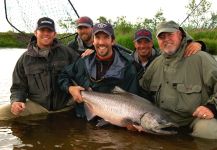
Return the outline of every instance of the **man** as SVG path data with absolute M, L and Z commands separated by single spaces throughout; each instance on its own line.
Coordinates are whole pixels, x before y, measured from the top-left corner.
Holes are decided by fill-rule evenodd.
M 140 81 L 140 85 L 153 96 L 154 100 L 153 100 L 156 105 L 164 110 L 175 122 L 181 126 L 185 126 L 190 125 L 193 130 L 192 135 L 197 137 L 213 139 L 217 139 L 217 120 L 215 119 L 217 114 L 216 107 L 217 109 L 217 101 L 216 97 L 217 91 L 216 87 L 217 85 L 217 64 L 214 58 L 207 53 L 200 51 L 197 53 L 188 57 L 183 57 L 184 51 L 187 45 L 193 41 L 180 26 L 173 21 L 160 23 L 157 27 L 157 38 L 159 46 L 163 53 L 153 61 L 144 74 Z
M 134 44 L 135 50 L 132 54 L 133 57 L 135 61 L 134 62 L 135 65 L 137 69 L 138 75 L 139 80 L 142 76 L 144 71 L 149 65 L 159 54 L 158 50 L 154 48 L 154 46 L 152 38 L 152 34 L 149 30 L 145 29 L 140 29 L 136 31 L 134 37 Z
M 119 49 L 115 44 L 115 38 L 114 31 L 110 23 L 96 23 L 93 28 L 93 44 L 96 50 L 91 54 L 83 58 L 79 58 L 77 62 L 70 65 L 66 67 L 60 75 L 59 79 L 59 83 L 62 90 L 70 94 L 76 102 L 81 103 L 76 108 L 76 112 L 78 117 L 85 117 L 82 101 L 82 97 L 80 91 L 86 89 L 90 88 L 94 91 L 105 92 L 110 92 L 116 85 L 127 91 L 137 94 L 138 81 L 136 77 L 136 70 L 132 63 L 132 57 L 125 52 Z
M 85 16 L 82 17 L 81 17 L 76 21 L 77 31 L 77 35 L 75 37 L 74 41 L 73 41 L 68 45 L 71 49 L 76 51 L 77 52 L 83 57 L 83 55 L 88 55 L 92 52 L 94 48 L 93 43 L 93 38 L 92 34 L 93 28 L 93 22 L 89 17 Z
M 1 106 L 0 110 L 0 119 L 10 119 L 19 116 L 24 116 L 41 113 L 46 113 L 58 111 L 68 107 L 69 102 L 70 102 L 66 94 L 61 91 L 57 83 L 57 78 L 59 73 L 64 66 L 69 64 L 76 60 L 78 56 L 77 53 L 70 51 L 70 49 L 60 44 L 55 38 L 56 36 L 55 25 L 53 20 L 47 17 L 44 17 L 39 19 L 37 23 L 37 27 L 27 49 L 18 60 L 13 73 L 13 79 L 11 89 L 11 105 Z

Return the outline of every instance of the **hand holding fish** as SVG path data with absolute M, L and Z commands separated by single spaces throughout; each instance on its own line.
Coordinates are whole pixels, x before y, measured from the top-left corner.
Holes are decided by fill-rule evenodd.
M 68 90 L 71 95 L 75 101 L 79 103 L 83 102 L 83 99 L 81 95 L 81 91 L 85 90 L 83 87 L 79 86 L 69 86 L 69 90 Z

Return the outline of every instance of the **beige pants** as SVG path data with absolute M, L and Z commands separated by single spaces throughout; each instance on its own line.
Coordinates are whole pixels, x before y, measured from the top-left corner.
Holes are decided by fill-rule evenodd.
M 27 101 L 25 104 L 25 110 L 18 116 L 15 115 L 11 113 L 11 104 L 6 104 L 0 105 L 0 120 L 7 120 L 15 118 L 22 116 L 26 116 L 39 114 L 54 113 L 60 112 L 67 111 L 73 108 L 73 104 L 72 106 L 71 104 L 65 108 L 62 109 L 57 111 L 49 111 L 40 105 L 36 103 L 31 101 Z
M 191 126 L 193 130 L 192 135 L 193 136 L 202 138 L 211 139 L 217 139 L 217 119 L 196 119 L 192 122 Z

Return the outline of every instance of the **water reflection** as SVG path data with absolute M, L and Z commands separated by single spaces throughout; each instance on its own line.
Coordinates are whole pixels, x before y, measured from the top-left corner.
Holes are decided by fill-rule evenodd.
M 150 134 L 127 131 L 126 129 L 117 127 L 111 125 L 99 128 L 95 127 L 95 122 L 90 122 L 88 123 L 84 120 L 79 119 L 74 117 L 75 116 L 73 111 L 56 114 L 43 115 L 28 117 L 17 119 L 13 121 L 7 121 L 3 123 L 0 123 L 0 133 L 1 137 L 0 148 L 17 149 L 44 149 L 48 150 L 59 149 L 67 150 L 74 149 L 78 150 L 89 149 L 99 150 L 104 149 L 119 149 L 154 150 L 171 150 L 169 149 L 184 150 L 188 149 L 197 150 L 211 150 L 217 149 L 217 144 L 216 140 L 208 140 L 193 138 L 189 136 L 181 134 L 170 136 L 154 135 Z
M 22 142 L 19 138 L 13 135 L 12 134 L 12 130 L 8 127 L 1 127 L 0 130 L 0 148 L 1 150 L 6 149 L 4 150 L 8 149 L 6 150 L 11 149 L 13 149 L 14 145 L 20 145 Z
M 0 104 L 7 103 L 9 103 L 10 88 L 12 80 L 12 73 L 17 60 L 24 51 L 24 49 L 11 49 L 7 48 L 3 49 L 1 47 L 0 52 L 0 86 Z

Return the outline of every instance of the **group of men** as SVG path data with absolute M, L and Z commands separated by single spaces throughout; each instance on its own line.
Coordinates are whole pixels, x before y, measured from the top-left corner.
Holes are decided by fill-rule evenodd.
M 78 117 L 85 117 L 81 92 L 82 90 L 89 89 L 96 91 L 109 93 L 116 85 L 127 91 L 148 98 L 157 106 L 163 110 L 180 126 L 190 126 L 193 130 L 192 135 L 198 137 L 213 139 L 217 139 L 217 120 L 215 119 L 217 114 L 217 90 L 216 86 L 217 80 L 217 64 L 213 57 L 205 52 L 201 51 L 201 44 L 194 42 L 192 38 L 176 23 L 172 21 L 163 22 L 157 26 L 156 34 L 161 54 L 154 48 L 153 43 L 152 35 L 150 31 L 146 29 L 139 29 L 135 34 L 133 42 L 136 50 L 131 55 L 125 52 L 128 50 L 121 47 L 115 43 L 115 35 L 112 25 L 108 23 L 97 23 L 94 25 L 92 20 L 88 17 L 80 17 L 77 21 L 77 30 L 78 34 L 73 42 L 66 47 L 59 43 L 55 38 L 56 34 L 54 21 L 46 16 L 38 20 L 36 29 L 27 50 L 18 60 L 13 73 L 13 80 L 11 88 L 11 105 L 0 106 L 0 119 L 6 119 L 41 113 L 50 113 L 69 110 L 74 107 Z M 71 104 L 75 101 L 75 105 Z

